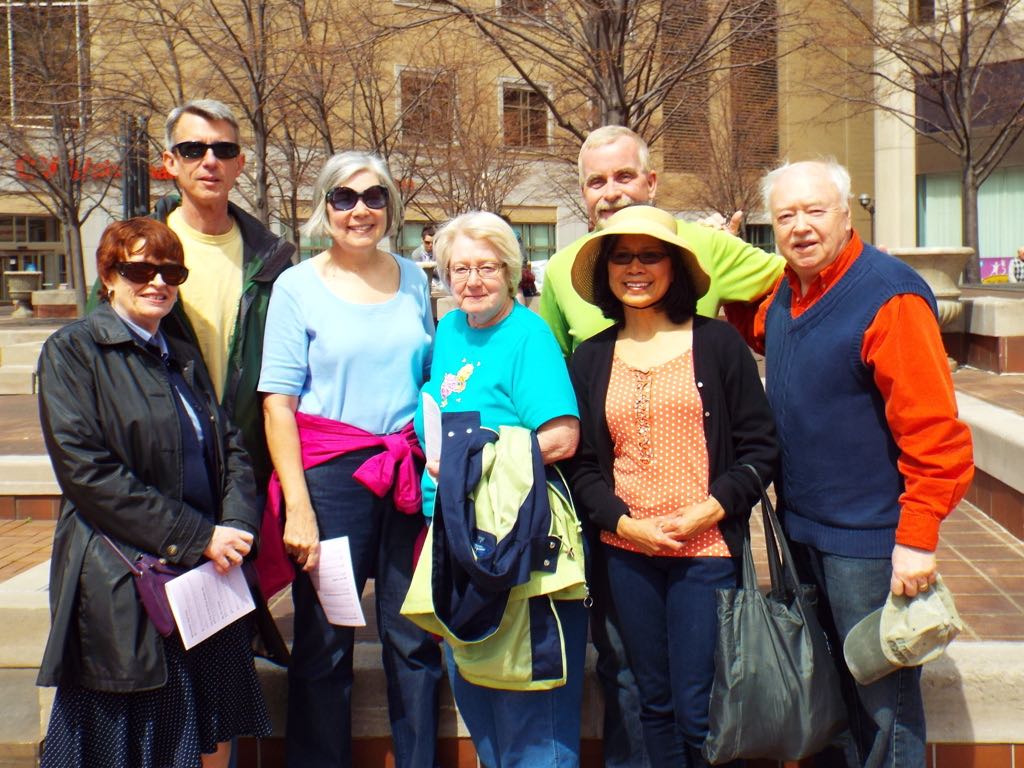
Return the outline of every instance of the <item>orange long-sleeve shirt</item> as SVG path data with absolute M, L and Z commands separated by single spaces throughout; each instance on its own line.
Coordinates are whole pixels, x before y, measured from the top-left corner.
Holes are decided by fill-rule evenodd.
M 969 429 L 958 417 L 955 395 L 938 324 L 928 303 L 916 294 L 899 294 L 883 304 L 864 334 L 861 351 L 863 363 L 873 372 L 874 381 L 884 401 L 887 424 L 901 453 L 896 463 L 904 481 L 904 491 L 900 498 L 901 514 L 896 533 L 896 543 L 933 551 L 937 546 L 939 525 L 965 495 L 974 473 L 972 440 Z M 788 280 L 792 294 L 792 318 L 797 318 L 825 295 L 845 274 L 864 248 L 856 231 L 837 259 L 818 275 L 802 296 L 799 278 L 788 267 L 771 292 L 758 303 L 726 306 L 727 317 L 743 334 L 752 348 L 763 354 L 767 312 L 783 279 Z

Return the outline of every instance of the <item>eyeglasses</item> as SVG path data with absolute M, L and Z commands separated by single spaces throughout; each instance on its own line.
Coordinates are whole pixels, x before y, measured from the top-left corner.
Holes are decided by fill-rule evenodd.
M 344 186 L 334 188 L 327 193 L 326 200 L 336 211 L 347 211 L 353 209 L 361 199 L 368 208 L 378 210 L 386 208 L 389 200 L 389 194 L 387 188 L 382 185 L 374 185 L 360 192 Z
M 159 264 L 143 261 L 124 261 L 115 263 L 114 267 L 120 276 L 133 283 L 144 284 L 151 282 L 158 273 L 167 285 L 176 286 L 180 285 L 186 281 L 189 271 L 185 266 L 174 263 L 163 263 Z
M 625 266 L 631 264 L 635 258 L 642 264 L 647 266 L 659 263 L 668 256 L 664 251 L 651 251 L 640 253 L 624 252 L 613 252 L 608 257 L 608 262 L 621 266 Z
M 208 150 L 212 150 L 215 157 L 222 160 L 237 158 L 241 151 L 240 145 L 233 142 L 216 142 L 209 144 L 197 141 L 184 141 L 172 146 L 172 152 L 175 152 L 184 159 L 191 160 L 198 160 L 204 158 Z
M 449 269 L 449 275 L 453 283 L 461 283 L 467 281 L 472 273 L 476 272 L 480 279 L 485 280 L 492 279 L 501 273 L 503 266 L 498 263 L 490 262 L 474 267 L 462 265 Z

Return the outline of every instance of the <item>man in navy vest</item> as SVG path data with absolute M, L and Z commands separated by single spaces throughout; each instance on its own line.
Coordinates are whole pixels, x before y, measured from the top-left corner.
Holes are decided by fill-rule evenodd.
M 778 424 L 783 463 L 776 483 L 787 533 L 803 556 L 809 578 L 818 584 L 826 628 L 837 650 L 857 621 L 883 605 L 889 592 L 911 596 L 929 589 L 935 580 L 939 524 L 961 500 L 974 474 L 969 428 L 957 418 L 955 395 L 936 316 L 936 302 L 926 283 L 908 266 L 862 241 L 851 225 L 849 173 L 840 165 L 829 161 L 786 164 L 766 175 L 761 188 L 772 219 L 778 248 L 788 265 L 773 292 L 745 315 L 732 307 L 727 314 L 766 357 L 766 387 Z M 920 688 L 920 667 L 905 667 L 866 687 L 853 682 L 839 652 L 838 662 L 847 687 L 851 737 L 843 747 L 849 766 L 925 766 L 925 723 Z

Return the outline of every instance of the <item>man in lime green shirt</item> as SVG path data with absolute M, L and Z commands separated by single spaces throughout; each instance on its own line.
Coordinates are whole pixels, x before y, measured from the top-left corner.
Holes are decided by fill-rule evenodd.
M 579 153 L 579 174 L 582 194 L 592 229 L 598 229 L 618 209 L 634 203 L 655 203 L 657 172 L 651 169 L 648 146 L 638 134 L 623 126 L 605 126 L 590 133 Z M 677 225 L 679 234 L 688 242 L 711 278 L 711 290 L 697 302 L 698 313 L 715 317 L 723 303 L 749 301 L 769 292 L 782 272 L 784 260 L 748 244 L 725 231 L 680 220 Z M 582 238 L 553 254 L 545 269 L 539 312 L 551 328 L 566 358 L 585 340 L 612 324 L 596 307 L 582 300 L 572 287 L 570 274 L 575 255 L 582 243 Z
M 605 710 L 603 737 L 604 760 L 606 768 L 649 768 L 639 720 L 639 694 L 620 639 L 614 609 L 609 596 L 606 567 L 596 532 L 588 526 L 588 579 L 593 601 L 591 609 L 591 635 L 598 653 L 597 672 L 604 696 Z M 616 210 L 635 203 L 654 204 L 658 173 L 651 168 L 648 146 L 638 134 L 623 126 L 606 126 L 591 132 L 578 154 L 581 191 L 592 229 L 599 229 Z M 697 302 L 698 313 L 715 317 L 723 303 L 749 301 L 770 291 L 783 271 L 784 260 L 745 243 L 728 232 L 700 224 L 678 221 L 678 233 L 688 242 L 712 280 L 709 292 Z M 554 334 L 566 359 L 579 344 L 612 324 L 597 307 L 584 301 L 573 289 L 570 275 L 574 259 L 583 241 L 583 237 L 553 255 L 545 269 L 539 312 Z

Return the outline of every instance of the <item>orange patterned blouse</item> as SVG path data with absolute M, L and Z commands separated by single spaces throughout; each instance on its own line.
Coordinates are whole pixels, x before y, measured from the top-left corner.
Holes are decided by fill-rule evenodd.
M 647 371 L 632 368 L 615 355 L 613 360 L 605 413 L 614 448 L 613 478 L 615 494 L 625 502 L 633 518 L 642 519 L 677 512 L 688 505 L 705 500 L 708 495 L 708 458 L 703 427 L 703 408 L 695 381 L 692 350 Z M 717 524 L 687 543 L 679 552 L 661 552 L 665 556 L 690 557 L 729 557 L 730 553 Z M 601 539 L 605 543 L 635 552 L 641 551 L 627 540 L 609 531 L 602 531 Z

